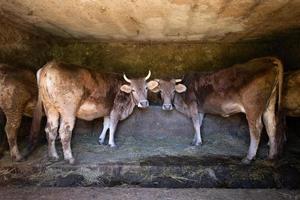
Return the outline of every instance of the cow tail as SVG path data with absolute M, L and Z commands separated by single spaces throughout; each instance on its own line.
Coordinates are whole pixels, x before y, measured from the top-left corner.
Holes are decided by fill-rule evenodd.
M 278 60 L 275 60 L 274 64 L 277 64 L 278 70 L 278 102 L 277 107 L 278 105 L 277 111 L 280 112 L 281 112 L 282 108 L 282 92 L 284 73 L 283 65 L 281 61 L 277 59 Z
M 285 141 L 286 141 L 286 133 L 285 128 L 286 130 L 285 121 L 285 115 L 283 110 L 282 109 L 282 92 L 283 82 L 284 76 L 283 78 L 284 72 L 283 65 L 281 61 L 278 59 L 277 58 L 274 62 L 277 66 L 278 71 L 277 80 L 277 84 L 278 98 L 277 105 L 276 124 L 276 144 L 278 151 L 278 155 L 282 154 Z
M 29 147 L 28 149 L 30 153 L 36 146 L 40 137 L 40 133 L 41 121 L 43 114 L 43 106 L 40 90 L 38 93 L 38 98 L 37 103 L 35 109 L 33 113 L 33 117 L 32 122 L 30 133 L 29 142 Z M 37 83 L 39 87 L 39 82 L 41 70 L 40 68 L 37 73 Z

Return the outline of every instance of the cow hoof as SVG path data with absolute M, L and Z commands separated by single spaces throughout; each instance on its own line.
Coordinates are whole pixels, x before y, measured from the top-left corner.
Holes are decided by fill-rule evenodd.
M 243 163 L 241 164 L 247 165 L 251 164 L 251 160 L 246 157 L 244 158 L 243 158 L 241 162 Z
M 271 160 L 275 160 L 279 158 L 280 157 L 278 153 L 271 153 L 273 152 L 269 153 L 268 158 L 266 159 Z
M 54 162 L 55 162 L 59 161 L 59 157 L 51 156 L 49 156 L 49 161 Z
M 119 147 L 115 144 L 108 144 L 109 147 L 114 148 L 116 148 Z
M 75 159 L 73 158 L 65 160 L 70 164 L 73 165 L 75 164 Z
M 202 142 L 192 142 L 191 145 L 194 146 L 201 146 L 202 144 Z
M 22 156 L 19 154 L 11 154 L 11 157 L 12 161 L 16 162 L 20 162 L 24 160 L 23 156 Z
M 104 140 L 99 139 L 98 141 L 99 145 L 105 145 L 105 142 L 104 141 L 106 140 L 102 139 Z
M 13 159 L 13 161 L 18 162 L 26 161 L 25 160 L 25 158 L 21 156 L 14 156 Z

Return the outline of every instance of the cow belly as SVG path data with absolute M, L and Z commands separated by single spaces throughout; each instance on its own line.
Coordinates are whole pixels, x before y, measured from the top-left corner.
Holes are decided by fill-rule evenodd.
M 98 105 L 94 103 L 88 102 L 84 102 L 80 107 L 77 112 L 77 114 L 76 116 L 81 119 L 88 120 L 90 121 L 91 120 L 109 115 L 109 109 L 107 108 L 103 105 Z
M 242 104 L 238 102 L 236 102 L 232 100 L 226 99 L 222 99 L 221 97 L 217 96 L 212 96 L 211 98 L 207 98 L 207 99 L 204 103 L 199 110 L 204 112 L 205 113 L 220 115 L 224 117 L 227 117 L 233 114 L 234 114 L 238 113 L 243 112 L 244 114 L 245 110 Z M 233 99 L 234 99 L 234 97 L 230 98 Z
M 220 114 L 225 117 L 226 117 L 230 115 L 242 112 L 244 113 L 245 112 L 244 108 L 241 104 L 237 103 L 226 103 L 222 105 L 222 111 L 224 112 Z
M 227 117 L 234 114 L 242 112 L 244 113 L 245 112 L 244 108 L 241 104 L 237 103 L 226 102 L 218 105 L 208 105 L 206 104 L 203 109 L 204 113 L 215 114 L 220 115 L 224 117 Z

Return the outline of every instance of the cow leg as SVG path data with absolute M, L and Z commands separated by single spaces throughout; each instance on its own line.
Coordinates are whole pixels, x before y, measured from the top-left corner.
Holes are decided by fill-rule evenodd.
M 6 116 L 7 120 L 6 122 L 5 129 L 10 149 L 11 158 L 16 161 L 20 161 L 24 159 L 23 158 L 20 153 L 18 148 L 17 141 L 17 137 L 18 129 L 20 125 L 22 117 L 22 112 L 16 111 L 12 112 L 6 112 Z
M 275 109 L 275 105 L 276 97 L 274 94 L 272 98 L 271 97 L 268 108 L 266 110 L 263 114 L 263 119 L 266 129 L 269 139 L 269 143 L 268 141 L 269 147 L 269 153 L 268 157 L 273 160 L 276 156 L 278 152 L 277 153 L 276 138 L 275 139 L 276 131 L 276 124 Z
M 198 146 L 202 144 L 201 132 L 201 128 L 204 116 L 204 114 L 203 113 L 199 113 L 196 117 L 192 117 L 192 119 L 195 131 L 194 139 L 193 140 L 192 145 Z
M 49 158 L 55 161 L 57 161 L 59 158 L 55 146 L 55 142 L 57 135 L 59 117 L 59 113 L 54 109 L 50 109 L 46 111 L 47 119 L 47 124 L 45 128 L 45 130 L 48 142 L 48 154 Z
M 193 124 L 195 132 L 194 138 L 192 144 L 192 145 L 197 146 L 201 145 L 202 143 L 201 135 L 200 131 L 200 127 L 202 122 L 203 116 L 201 115 L 199 115 L 197 107 L 198 107 L 196 102 L 194 102 L 190 104 L 189 109 L 189 113 L 192 119 Z
M 246 164 L 250 164 L 251 161 L 255 158 L 257 151 L 260 139 L 262 128 L 263 126 L 262 121 L 260 116 L 255 120 L 250 120 L 252 119 L 248 117 L 250 116 L 247 116 L 249 128 L 250 130 L 250 144 L 248 152 L 247 157 L 242 160 L 243 163 Z
M 75 119 L 74 115 L 72 116 L 68 116 L 62 115 L 61 118 L 61 120 L 59 132 L 61 140 L 64 155 L 64 159 L 70 163 L 70 164 L 74 164 L 75 162 L 75 160 L 72 154 L 71 145 L 72 132 L 75 124 Z
M 112 117 L 111 115 L 109 125 L 109 140 L 108 145 L 111 147 L 117 147 L 114 141 L 114 136 L 118 122 L 119 121 L 117 117 Z
M 102 132 L 99 137 L 99 144 L 104 144 L 105 139 L 107 131 L 109 128 L 110 124 L 110 120 L 109 116 L 105 116 L 103 122 L 103 128 Z

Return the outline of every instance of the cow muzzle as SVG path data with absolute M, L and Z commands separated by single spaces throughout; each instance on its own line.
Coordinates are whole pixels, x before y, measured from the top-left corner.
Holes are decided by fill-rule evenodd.
M 173 108 L 172 104 L 163 104 L 162 107 L 163 110 L 173 110 Z
M 141 108 L 146 108 L 150 105 L 149 104 L 148 100 L 141 100 L 140 102 L 139 100 L 138 107 Z

